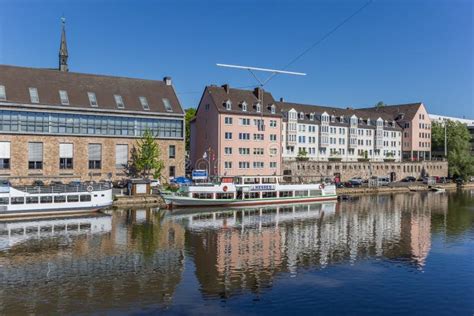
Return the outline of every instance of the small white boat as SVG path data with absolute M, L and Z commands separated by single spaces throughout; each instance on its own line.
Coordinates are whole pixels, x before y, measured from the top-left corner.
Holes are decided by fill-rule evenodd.
M 322 183 L 306 184 L 298 184 L 281 182 L 281 177 L 275 176 L 242 176 L 240 177 L 222 177 L 218 183 L 206 183 L 187 186 L 182 186 L 178 192 L 174 194 L 164 194 L 163 197 L 167 205 L 171 207 L 196 207 L 219 206 L 223 207 L 228 206 L 246 206 L 272 204 L 302 203 L 333 200 L 337 199 L 336 190 L 335 185 Z
M 432 191 L 440 193 L 446 192 L 446 189 L 445 188 L 437 187 L 432 187 L 431 190 Z
M 35 214 L 47 215 L 58 214 L 91 212 L 112 205 L 112 184 L 104 183 L 93 184 L 61 185 L 38 187 L 22 187 L 0 186 L 0 217 L 29 216 Z

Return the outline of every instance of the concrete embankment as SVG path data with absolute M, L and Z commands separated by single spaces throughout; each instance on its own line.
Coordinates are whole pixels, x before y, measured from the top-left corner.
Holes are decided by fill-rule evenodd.
M 421 184 L 412 184 L 414 185 L 400 186 L 395 186 L 372 188 L 363 187 L 355 188 L 343 188 L 337 189 L 337 194 L 341 196 L 346 195 L 353 195 L 376 194 L 381 194 L 402 193 L 415 192 L 430 191 L 431 187 Z M 447 184 L 437 184 L 436 187 L 443 188 L 447 190 L 454 190 L 458 187 L 453 183 L 449 183 Z M 468 183 L 463 186 L 463 188 L 474 188 L 474 183 Z

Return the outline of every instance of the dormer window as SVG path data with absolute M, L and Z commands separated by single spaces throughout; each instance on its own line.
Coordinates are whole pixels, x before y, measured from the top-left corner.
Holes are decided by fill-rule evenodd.
M 369 117 L 367 120 L 367 125 L 370 125 L 371 123 L 371 121 Z
M 230 111 L 232 108 L 232 104 L 230 100 L 227 100 L 225 103 L 226 110 Z
M 6 99 L 6 93 L 5 86 L 1 85 L 0 86 L 0 100 L 5 101 Z
M 247 104 L 248 103 L 244 102 L 242 104 L 242 111 L 246 112 L 247 110 Z
M 69 101 L 67 91 L 63 90 L 61 90 L 59 91 L 60 101 L 62 105 L 69 105 Z
M 358 120 L 356 116 L 352 116 L 354 117 L 351 117 L 351 125 L 357 125 Z
M 331 122 L 334 123 L 335 123 L 335 117 L 333 114 L 331 117 Z
M 149 105 L 147 100 L 146 97 L 139 97 L 139 99 L 143 109 L 146 111 L 150 110 L 149 109 Z
M 340 122 L 343 123 L 344 121 L 344 117 L 342 114 L 340 117 Z
M 271 110 L 271 114 L 275 114 L 276 110 L 275 106 L 273 103 L 270 108 Z
M 304 113 L 305 112 L 300 112 L 299 116 L 300 120 L 303 120 L 305 116 Z
M 30 97 L 31 103 L 39 103 L 39 97 L 38 92 L 36 88 L 29 88 Z
M 87 92 L 89 101 L 91 107 L 98 107 L 98 104 L 96 96 L 94 92 Z
M 392 127 L 395 127 L 396 125 L 395 126 L 396 122 L 394 121 L 392 121 Z
M 321 121 L 323 122 L 327 122 L 329 121 L 329 117 L 327 113 L 325 111 L 321 116 Z
M 118 109 L 124 109 L 125 106 L 123 101 L 122 96 L 118 95 L 114 95 L 114 100 L 115 98 L 116 105 Z
M 169 112 L 173 112 L 172 108 L 171 103 L 168 98 L 163 98 L 162 100 L 166 111 Z
M 261 111 L 261 107 L 260 103 L 257 103 L 256 106 L 256 112 L 260 113 Z
M 314 113 L 310 113 L 310 120 L 313 121 L 314 121 Z

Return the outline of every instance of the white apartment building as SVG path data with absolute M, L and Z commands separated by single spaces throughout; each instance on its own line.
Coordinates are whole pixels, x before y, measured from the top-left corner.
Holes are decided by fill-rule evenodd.
M 306 105 L 284 102 L 279 102 L 278 106 L 283 117 L 281 138 L 282 142 L 282 158 L 288 160 L 302 158 L 314 161 L 358 161 L 367 159 L 371 161 L 385 161 L 390 160 L 401 161 L 402 153 L 402 129 L 391 117 L 378 113 L 372 113 L 366 110 L 362 111 L 351 109 L 345 109 Z

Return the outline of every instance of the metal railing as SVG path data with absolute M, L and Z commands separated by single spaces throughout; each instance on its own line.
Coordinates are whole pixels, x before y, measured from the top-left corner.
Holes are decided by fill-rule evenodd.
M 112 183 L 82 183 L 75 185 L 62 185 L 40 186 L 29 186 L 13 187 L 16 189 L 27 193 L 34 194 L 57 193 L 64 193 L 85 192 L 102 191 L 107 190 L 112 188 Z

